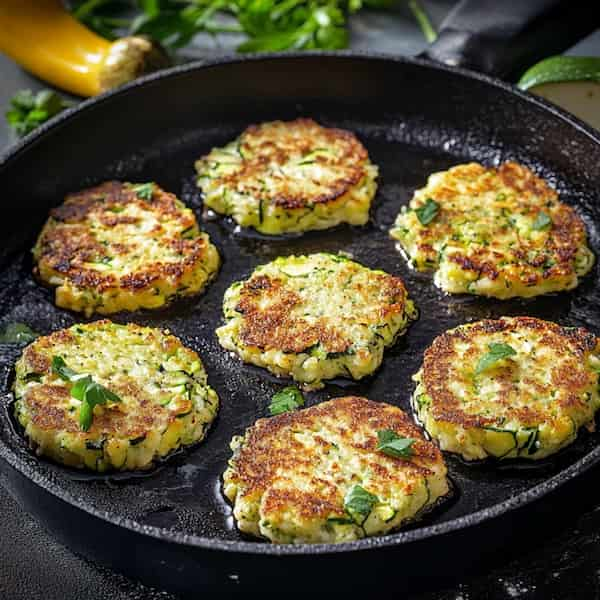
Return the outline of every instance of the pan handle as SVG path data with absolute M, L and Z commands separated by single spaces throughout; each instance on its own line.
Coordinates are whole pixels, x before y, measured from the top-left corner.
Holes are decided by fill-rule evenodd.
M 564 51 L 597 27 L 597 22 L 590 9 L 597 4 L 588 0 L 461 0 L 441 24 L 438 38 L 421 56 L 450 65 L 463 67 L 507 79 L 520 76 L 525 69 L 541 59 Z

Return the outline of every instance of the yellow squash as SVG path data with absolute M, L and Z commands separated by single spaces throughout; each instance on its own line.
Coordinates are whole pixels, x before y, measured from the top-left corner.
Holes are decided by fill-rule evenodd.
M 27 70 L 44 80 L 71 93 L 83 96 L 92 96 L 129 81 L 144 73 L 166 66 L 169 61 L 163 50 L 147 39 L 135 36 L 122 38 L 111 42 L 97 35 L 78 22 L 65 8 L 60 0 L 0 0 L 0 50 L 12 58 Z

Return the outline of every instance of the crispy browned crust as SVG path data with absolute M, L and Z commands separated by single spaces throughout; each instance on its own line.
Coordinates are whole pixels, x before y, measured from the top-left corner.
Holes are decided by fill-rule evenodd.
M 125 415 L 121 404 L 105 407 L 101 414 L 95 414 L 91 428 L 83 433 L 77 419 L 60 404 L 70 398 L 70 392 L 65 386 L 49 384 L 38 385 L 32 388 L 21 400 L 28 408 L 33 424 L 43 430 L 64 431 L 84 437 L 96 437 L 102 434 L 133 438 L 143 435 L 156 428 L 157 423 L 162 427 L 176 420 L 178 415 L 154 403 L 129 378 L 112 385 L 110 389 L 119 395 L 126 395 L 133 398 L 136 406 L 135 415 Z M 40 338 L 24 350 L 23 356 L 28 372 L 49 375 L 51 370 L 52 347 L 72 342 L 76 340 L 69 330 L 60 330 L 49 335 Z M 165 353 L 180 346 L 179 340 L 171 335 L 166 335 L 163 345 Z M 178 403 L 179 413 L 184 413 L 192 408 L 191 401 Z M 107 320 L 101 320 L 94 323 L 100 327 L 111 322 Z
M 82 191 L 68 195 L 64 203 L 51 211 L 50 217 L 38 241 L 38 263 L 33 271 L 38 277 L 42 266 L 59 274 L 63 278 L 72 282 L 76 287 L 101 293 L 111 290 L 141 291 L 151 287 L 156 280 L 165 278 L 178 279 L 201 263 L 207 252 L 208 242 L 206 238 L 183 239 L 178 235 L 169 234 L 159 225 L 148 234 L 163 239 L 164 246 L 170 246 L 178 252 L 181 258 L 176 262 L 154 262 L 119 277 L 114 274 L 89 267 L 84 264 L 100 260 L 106 256 L 134 254 L 135 248 L 127 244 L 110 242 L 106 245 L 99 243 L 93 232 L 92 225 L 100 223 L 106 229 L 136 222 L 136 218 L 121 215 L 112 211 L 130 204 L 135 204 L 145 211 L 152 212 L 160 217 L 167 217 L 176 223 L 180 232 L 197 225 L 195 217 L 190 213 L 182 211 L 176 196 L 163 190 L 153 183 L 153 195 L 149 201 L 139 197 L 128 183 L 110 181 Z
M 333 203 L 361 181 L 366 175 L 365 164 L 368 159 L 368 152 L 353 133 L 342 129 L 322 127 L 312 119 L 302 118 L 285 123 L 289 134 L 275 141 L 269 138 L 268 129 L 272 124 L 268 123 L 249 126 L 242 134 L 240 147 L 243 155 L 251 158 L 243 158 L 242 167 L 234 173 L 217 178 L 218 183 L 228 188 L 233 189 L 268 200 L 271 204 L 286 209 L 300 209 L 310 205 Z M 288 163 L 296 154 L 306 154 L 314 150 L 314 139 L 317 135 L 324 140 L 328 147 L 335 147 L 338 151 L 337 156 L 316 156 L 314 161 L 340 169 L 340 175 L 320 184 L 325 188 L 320 194 L 310 194 L 285 186 L 273 195 L 259 183 L 266 171 Z M 208 160 L 207 155 L 200 160 Z
M 277 482 L 279 472 L 309 474 L 328 451 L 329 444 L 323 439 L 320 447 L 309 450 L 295 437 L 295 432 L 321 429 L 325 419 L 329 428 L 335 425 L 345 442 L 365 465 L 365 469 L 370 469 L 382 485 L 402 479 L 407 472 L 422 476 L 432 475 L 431 467 L 443 459 L 436 445 L 425 439 L 420 430 L 403 410 L 390 405 L 350 396 L 334 399 L 304 410 L 286 413 L 272 418 L 259 420 L 247 430 L 244 442 L 233 458 L 234 478 L 248 496 L 260 496 L 269 490 L 263 499 L 263 510 L 268 513 L 286 509 L 291 503 L 301 516 L 311 518 L 320 517 L 325 518 L 337 513 L 343 514 L 343 501 L 339 487 L 335 485 L 336 473 L 343 468 L 335 461 L 331 466 L 331 480 L 327 482 L 311 475 L 309 489 L 279 490 L 273 484 Z M 413 445 L 414 454 L 410 459 L 390 457 L 376 450 L 378 430 L 390 429 L 402 436 L 416 439 Z M 356 442 L 354 434 L 364 431 L 363 442 Z
M 518 408 L 510 401 L 514 396 L 513 370 L 508 366 L 496 369 L 494 378 L 500 389 L 496 402 L 525 424 L 534 425 L 551 417 L 550 412 L 535 408 L 540 404 L 533 402 L 538 397 L 550 397 L 553 390 L 557 388 L 568 390 L 567 394 L 559 394 L 553 402 L 554 407 L 569 408 L 586 406 L 581 391 L 587 388 L 595 375 L 584 368 L 584 359 L 587 353 L 595 349 L 600 342 L 593 334 L 582 328 L 568 328 L 532 317 L 518 317 L 511 319 L 484 320 L 449 331 L 439 336 L 425 352 L 422 373 L 422 379 L 425 391 L 431 399 L 430 411 L 435 420 L 461 425 L 465 428 L 490 426 L 497 423 L 497 416 L 486 416 L 470 414 L 461 409 L 462 399 L 449 390 L 448 381 L 458 381 L 464 389 L 473 384 L 457 365 L 466 364 L 476 365 L 480 355 L 474 346 L 468 348 L 465 355 L 460 356 L 455 347 L 457 343 L 468 344 L 477 336 L 506 331 L 519 331 L 528 330 L 541 334 L 540 343 L 561 356 L 561 363 L 551 367 L 552 385 L 544 385 L 532 379 L 523 380 L 527 385 L 527 396 Z M 529 407 L 527 399 L 532 402 Z
M 57 405 L 65 401 L 70 395 L 68 390 L 63 386 L 43 385 L 37 386 L 21 400 L 28 408 L 31 415 L 31 420 L 34 425 L 42 430 L 55 431 L 64 431 L 87 438 L 102 435 L 110 436 L 115 433 L 117 437 L 135 438 L 155 429 L 159 423 L 161 428 L 177 419 L 176 415 L 142 397 L 140 390 L 136 389 L 133 395 L 132 383 L 128 383 L 124 386 L 113 386 L 116 393 L 126 392 L 139 398 L 135 416 L 123 414 L 118 404 L 104 409 L 101 414 L 96 414 L 89 430 L 83 433 L 79 424 L 67 410 Z
M 343 352 L 351 346 L 353 340 L 343 331 L 328 324 L 325 318 L 321 319 L 315 324 L 308 323 L 307 320 L 294 314 L 293 309 L 297 309 L 303 302 L 300 296 L 285 287 L 281 280 L 258 274 L 243 284 L 236 310 L 244 316 L 240 336 L 243 343 L 249 346 L 255 346 L 265 350 L 276 349 L 289 353 L 299 353 L 319 343 L 326 352 L 331 353 Z M 402 314 L 406 308 L 407 291 L 400 279 L 387 274 L 372 273 L 374 285 L 386 299 L 379 301 L 373 310 L 377 312 L 376 318 L 387 318 L 396 314 Z M 265 299 L 269 299 L 266 308 L 262 308 Z

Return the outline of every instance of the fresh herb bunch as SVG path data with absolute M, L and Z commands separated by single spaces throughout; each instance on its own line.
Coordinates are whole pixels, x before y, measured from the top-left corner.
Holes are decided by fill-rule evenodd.
M 46 89 L 42 90 L 35 94 L 30 89 L 25 89 L 17 92 L 10 100 L 10 107 L 6 114 L 6 119 L 8 123 L 18 136 L 22 136 L 30 132 L 47 120 L 73 104 L 65 100 L 55 92 Z
M 347 20 L 349 16 L 366 7 L 382 9 L 391 7 L 395 0 L 79 0 L 70 3 L 74 15 L 89 27 L 104 37 L 113 39 L 125 33 L 147 35 L 171 50 L 175 50 L 188 44 L 197 33 L 236 33 L 246 35 L 247 39 L 237 49 L 242 52 L 278 51 L 292 49 L 340 49 L 348 46 Z M 418 0 L 409 0 L 408 5 L 428 41 L 435 39 L 435 32 L 426 14 Z

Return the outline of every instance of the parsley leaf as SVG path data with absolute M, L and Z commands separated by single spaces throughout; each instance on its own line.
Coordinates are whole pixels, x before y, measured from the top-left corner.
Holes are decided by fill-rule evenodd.
M 542 211 L 540 211 L 531 226 L 532 229 L 538 231 L 543 230 L 547 228 L 552 224 L 552 220 L 550 216 L 546 213 Z
M 80 407 L 79 418 L 79 422 L 80 426 L 83 431 L 88 431 L 90 428 L 93 421 L 93 410 L 94 406 L 87 402 L 82 402 Z
M 479 359 L 475 370 L 475 374 L 479 374 L 498 361 L 517 354 L 515 350 L 510 345 L 503 343 L 491 343 L 488 345 L 489 351 Z
M 357 484 L 352 487 L 345 496 L 344 503 L 344 507 L 346 511 L 353 519 L 357 524 L 362 525 L 369 515 L 373 507 L 379 500 L 377 496 L 369 492 L 359 485 Z
M 418 219 L 422 225 L 427 225 L 435 219 L 439 212 L 440 205 L 431 198 L 427 198 L 425 204 L 414 210 L 416 214 Z
M 62 379 L 69 382 L 77 377 L 77 373 L 71 369 L 67 367 L 65 362 L 63 358 L 59 356 L 54 356 L 52 360 L 52 369 L 53 373 L 57 375 Z
M 79 374 L 68 367 L 62 357 L 58 356 L 54 356 L 52 360 L 52 371 L 62 379 L 74 384 L 71 389 L 71 396 L 81 402 L 79 417 L 80 428 L 84 431 L 88 431 L 93 421 L 93 410 L 96 405 L 103 405 L 109 402 L 116 403 L 121 402 L 121 398 L 100 384 L 94 381 L 90 375 L 83 374 Z
M 40 335 L 23 323 L 10 323 L 0 335 L 0 343 L 5 343 L 28 344 L 35 340 Z
M 292 411 L 304 405 L 304 398 L 300 390 L 295 386 L 290 386 L 281 390 L 273 395 L 271 403 L 269 406 L 270 415 L 274 416 L 285 412 Z
M 148 201 L 151 200 L 154 192 L 154 184 L 151 182 L 147 183 L 134 185 L 133 184 L 132 189 L 136 195 L 140 198 Z
M 405 458 L 413 455 L 413 451 L 412 446 L 416 440 L 412 438 L 407 438 L 400 436 L 393 431 L 388 429 L 377 431 L 378 441 L 377 449 L 387 455 L 398 458 Z
M 63 99 L 56 93 L 48 89 L 42 90 L 35 94 L 30 90 L 26 89 L 17 92 L 10 101 L 10 107 L 6 114 L 6 121 L 18 136 L 22 136 L 32 131 L 41 124 L 66 108 L 72 106 L 72 103 Z

